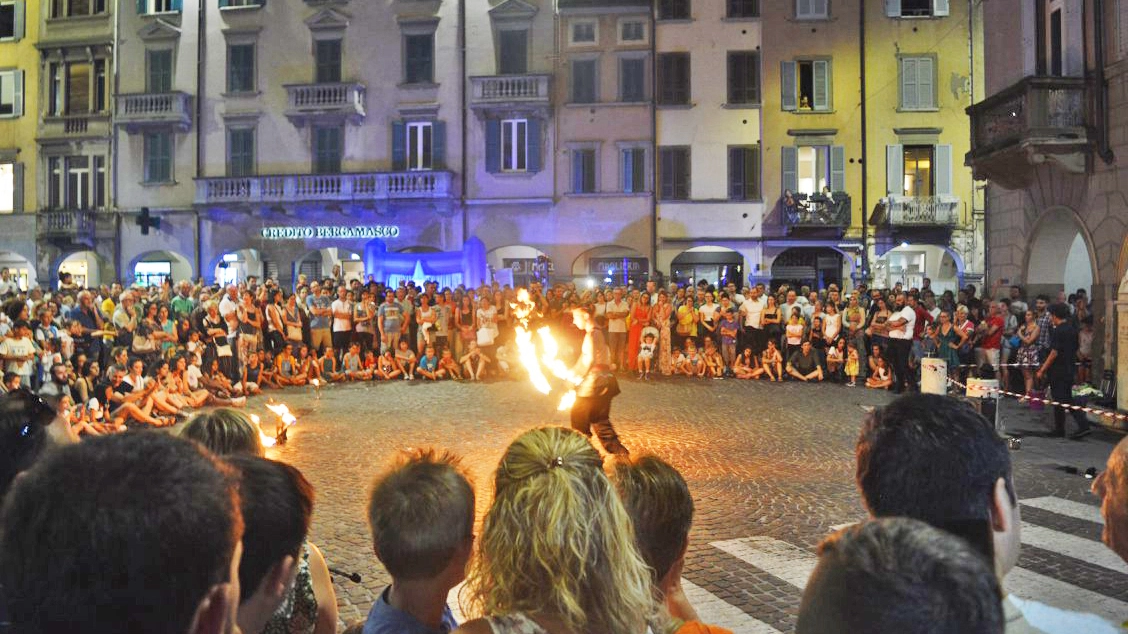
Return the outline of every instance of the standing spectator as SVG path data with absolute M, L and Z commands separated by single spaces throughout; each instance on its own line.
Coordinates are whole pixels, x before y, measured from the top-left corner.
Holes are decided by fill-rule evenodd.
M 872 301 L 866 333 L 869 336 L 871 345 L 878 345 L 885 349 L 888 345 L 888 334 L 889 330 L 888 321 L 892 314 L 885 296 L 881 295 L 875 290 L 874 292 L 876 296 Z
M 475 311 L 472 298 L 467 294 L 463 294 L 458 299 L 458 303 L 454 313 L 456 345 L 456 356 L 461 359 L 468 353 L 469 343 L 476 340 L 476 334 L 474 328 Z M 541 295 L 537 294 L 533 296 L 534 301 L 538 301 Z
M 172 313 L 177 319 L 181 319 L 189 317 L 197 305 L 196 299 L 192 297 L 192 284 L 186 280 L 182 280 L 177 286 L 177 292 L 176 296 L 172 298 L 170 304 Z
M 420 304 L 416 310 L 415 317 L 418 324 L 418 339 L 416 342 L 416 348 L 421 354 L 425 347 L 430 345 L 434 346 L 434 332 L 436 317 L 435 310 L 430 304 L 430 299 L 428 295 L 423 294 L 419 296 Z
M 673 373 L 672 356 L 671 321 L 673 310 L 667 291 L 663 290 L 658 292 L 657 299 L 652 311 L 650 321 L 651 325 L 659 330 L 659 334 L 657 351 L 659 372 L 664 376 L 669 376 Z
M 604 305 L 604 314 L 607 320 L 608 330 L 608 341 L 611 353 L 611 361 L 618 371 L 623 371 L 635 368 L 636 361 L 632 361 L 631 353 L 628 346 L 627 323 L 627 318 L 631 313 L 631 306 L 623 297 L 623 291 L 620 287 L 612 290 L 611 297 Z M 646 323 L 641 324 L 642 328 L 649 325 L 649 313 Z M 631 334 L 634 335 L 634 321 L 632 320 Z M 637 350 L 633 356 L 637 359 Z M 644 294 L 649 299 L 649 295 Z
M 976 352 L 976 365 L 981 366 L 988 363 L 997 370 L 1000 362 L 1003 332 L 1005 328 L 1005 321 L 1000 312 L 1001 304 L 987 300 L 983 303 L 987 314 L 977 328 L 977 333 L 980 344 Z
M 693 298 L 685 297 L 684 289 L 679 289 L 679 295 L 684 297 L 683 303 L 676 308 L 676 323 L 674 343 L 675 347 L 683 348 L 687 346 L 687 341 L 691 339 L 695 340 L 697 332 L 697 322 L 699 317 L 694 305 Z
M 1049 304 L 1049 297 L 1043 294 L 1036 297 L 1035 304 L 1036 322 L 1039 328 L 1039 332 L 1037 344 L 1039 349 L 1040 359 L 1044 360 L 1048 354 L 1051 346 L 1050 338 L 1052 330 L 1052 325 L 1050 313 L 1048 310 Z
M 0 340 L 0 358 L 5 362 L 5 371 L 12 373 L 20 377 L 20 384 L 29 389 L 33 387 L 32 378 L 35 373 L 35 367 L 36 349 L 31 338 L 31 327 L 26 321 L 19 320 L 14 323 L 11 335 Z
M 311 347 L 319 354 L 324 347 L 331 346 L 340 350 L 345 349 L 334 345 L 332 338 L 332 306 L 331 289 L 327 283 L 315 293 L 312 289 L 308 301 L 310 316 L 310 337 Z
M 331 344 L 337 350 L 343 351 L 348 350 L 352 337 L 353 302 L 349 300 L 348 291 L 343 285 L 337 288 L 337 298 L 330 305 L 332 315 L 331 330 Z
M 304 315 L 302 310 L 298 305 L 298 299 L 296 295 L 291 295 L 286 298 L 285 306 L 282 315 L 284 326 L 284 340 L 272 354 L 278 354 L 287 342 L 293 345 L 298 345 L 303 343 L 303 319 Z
M 239 290 L 237 285 L 233 284 L 229 284 L 226 288 L 226 292 L 221 298 L 219 302 L 219 310 L 221 315 L 226 318 L 229 314 L 237 309 L 239 305 Z
M 395 292 L 388 290 L 385 294 L 385 302 L 379 306 L 377 323 L 381 341 L 381 352 L 395 351 L 405 328 L 402 306 L 396 300 Z
M 762 318 L 766 305 L 766 300 L 763 296 L 763 289 L 760 284 L 746 289 L 747 295 L 740 306 L 740 314 L 742 321 L 744 338 L 742 344 L 752 348 L 754 356 L 759 356 L 763 351 L 766 341 L 766 335 Z
M 626 353 L 630 370 L 634 371 L 638 369 L 638 355 L 641 343 L 642 330 L 651 324 L 653 306 L 652 308 L 649 295 L 641 294 L 638 299 L 629 310 L 631 320 L 627 342 Z M 611 360 L 613 364 L 616 359 L 614 352 L 615 348 L 611 347 L 612 355 Z M 613 302 L 609 305 L 617 310 L 617 305 Z M 610 322 L 609 323 L 609 340 L 611 339 Z M 613 294 L 622 292 L 616 289 Z
M 1049 380 L 1051 399 L 1062 405 L 1054 406 L 1054 428 L 1052 436 L 1065 436 L 1065 408 L 1073 405 L 1072 389 L 1074 377 L 1077 348 L 1078 332 L 1070 322 L 1069 307 L 1063 304 L 1055 304 L 1048 309 L 1052 325 L 1049 350 L 1036 376 L 1040 380 L 1047 376 Z M 1081 439 L 1092 432 L 1086 412 L 1071 408 L 1070 412 L 1077 426 L 1077 430 L 1068 437 L 1072 439 Z
M 893 380 L 892 391 L 898 395 L 905 390 L 912 390 L 916 387 L 912 375 L 909 370 L 909 358 L 911 351 L 916 318 L 915 310 L 907 304 L 907 293 L 903 293 L 896 296 L 896 311 L 888 321 L 889 331 L 889 354 L 892 360 Z

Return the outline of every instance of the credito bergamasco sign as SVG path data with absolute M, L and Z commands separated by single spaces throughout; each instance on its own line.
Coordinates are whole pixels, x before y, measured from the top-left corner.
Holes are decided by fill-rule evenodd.
M 287 226 L 265 227 L 261 230 L 262 237 L 266 239 L 279 240 L 321 239 L 360 239 L 383 238 L 395 238 L 399 236 L 400 230 L 398 226 L 390 225 L 376 225 L 374 226 L 303 226 L 291 227 Z

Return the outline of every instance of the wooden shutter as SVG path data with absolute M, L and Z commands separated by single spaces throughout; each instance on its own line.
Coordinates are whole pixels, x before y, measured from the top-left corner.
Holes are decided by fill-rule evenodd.
M 634 152 L 630 149 L 620 150 L 622 161 L 622 192 L 634 192 L 633 171 Z
M 830 146 L 830 172 L 829 185 L 832 192 L 844 192 L 846 188 L 845 175 L 845 163 L 844 146 Z
M 485 136 L 486 170 L 490 173 L 497 173 L 501 171 L 501 121 L 497 119 L 487 119 L 485 125 Z
M 446 125 L 444 121 L 435 121 L 432 125 L 432 162 L 431 169 L 439 170 L 445 169 L 446 165 L 445 150 L 446 152 Z
M 13 102 L 13 112 L 14 116 L 22 116 L 24 109 L 24 71 L 20 70 L 14 72 L 13 83 L 14 87 Z
M 25 2 L 18 0 L 14 6 L 14 22 L 13 37 L 12 41 L 19 41 L 24 37 L 25 19 Z
M 933 16 L 948 16 L 950 11 L 949 8 L 950 0 L 933 0 Z
M 781 106 L 784 111 L 793 111 L 797 109 L 797 64 L 793 61 L 782 61 L 781 66 Z
M 24 164 L 20 162 L 16 162 L 13 166 L 13 183 L 14 187 L 13 208 L 13 213 L 21 213 L 24 209 Z
M 400 171 L 407 169 L 406 160 L 406 126 L 404 122 L 400 121 L 396 121 L 391 124 L 392 150 L 392 160 L 393 170 Z
M 901 58 L 901 107 L 904 109 L 917 109 L 919 105 L 917 97 L 918 91 L 918 71 L 917 58 Z
M 816 60 L 812 63 L 813 69 L 813 101 L 812 106 L 814 110 L 828 110 L 830 107 L 830 62 L 826 60 Z
M 901 17 L 901 8 L 902 0 L 885 0 L 885 13 L 887 17 Z
M 952 145 L 936 145 L 934 148 L 934 172 L 936 195 L 952 195 Z
M 182 11 L 183 5 L 183 0 L 172 0 L 170 5 L 172 10 L 178 12 Z
M 781 191 L 781 196 L 787 189 L 795 193 L 798 187 L 798 148 L 786 146 L 781 148 L 781 170 L 782 174 Z
M 690 151 L 686 148 L 680 148 L 675 151 L 676 160 L 678 164 L 677 177 L 677 181 L 675 191 L 675 196 L 680 200 L 687 200 L 690 198 L 691 182 L 691 174 Z
M 730 147 L 728 151 L 729 185 L 729 200 L 743 200 L 745 197 L 745 170 L 744 159 L 745 157 L 744 148 L 738 147 Z
M 584 176 L 583 172 L 584 162 L 583 150 L 572 150 L 571 154 L 572 158 L 572 187 L 571 191 L 574 193 L 584 193 Z
M 899 144 L 887 145 L 887 194 L 894 195 L 900 196 L 904 194 L 904 151 L 903 146 Z
M 527 120 L 527 130 L 526 141 L 527 145 L 526 154 L 527 160 L 526 171 L 530 173 L 536 173 L 542 170 L 541 151 L 542 151 L 541 130 L 541 120 L 534 118 Z
M 917 99 L 918 107 L 923 108 L 933 108 L 937 106 L 933 80 L 934 74 L 934 65 L 932 57 L 923 57 L 917 59 Z

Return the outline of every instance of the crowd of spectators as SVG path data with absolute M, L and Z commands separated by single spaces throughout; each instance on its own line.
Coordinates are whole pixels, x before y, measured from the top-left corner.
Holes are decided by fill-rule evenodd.
M 22 291 L 0 272 L 0 291 L 7 300 L 0 318 L 0 359 L 4 364 L 3 389 L 24 385 L 61 402 L 77 434 L 112 434 L 130 424 L 168 426 L 204 405 L 240 406 L 264 389 L 354 381 L 476 381 L 506 376 L 513 369 L 516 292 L 512 287 L 442 288 L 431 282 L 388 288 L 372 280 L 298 279 L 294 293 L 255 278 L 225 287 L 182 281 L 144 288 L 124 288 L 118 284 L 83 290 L 66 283 L 58 291 Z M 833 284 L 823 289 L 709 284 L 578 288 L 575 284 L 530 285 L 533 326 L 547 325 L 555 332 L 565 354 L 577 349 L 584 335 L 572 323 L 571 308 L 587 306 L 606 333 L 614 369 L 643 380 L 666 377 L 839 383 L 900 392 L 918 389 L 925 357 L 944 360 L 953 389 L 987 364 L 998 370 L 1004 387 L 1013 382 L 1030 397 L 1041 388 L 1053 330 L 1050 297 L 1038 296 L 1028 304 L 1020 287 L 995 287 L 982 299 L 972 287 L 935 294 L 927 277 L 921 288 L 868 289 L 864 283 L 847 294 Z M 1089 380 L 1093 327 L 1085 291 L 1056 299 L 1069 310 L 1081 383 Z
M 327 564 L 308 536 L 316 492 L 299 470 L 264 457 L 255 428 L 239 410 L 221 408 L 194 418 L 180 435 L 138 430 L 55 448 L 46 430 L 57 412 L 28 390 L 0 396 L 0 628 L 5 634 L 95 632 L 194 634 L 281 632 L 328 634 L 336 628 L 336 604 Z M 585 436 L 565 428 L 543 427 L 523 432 L 504 450 L 494 472 L 488 510 L 478 522 L 475 489 L 456 455 L 431 448 L 404 453 L 373 480 L 367 511 L 372 551 L 392 577 L 364 620 L 347 627 L 349 634 L 419 634 L 453 631 L 460 634 L 724 634 L 728 630 L 703 623 L 683 589 L 682 574 L 695 505 L 688 484 L 675 467 L 659 456 L 603 457 Z M 1006 593 L 1002 582 L 1018 560 L 1022 531 L 1010 454 L 991 424 L 965 402 L 939 395 L 905 396 L 867 415 L 856 444 L 858 489 L 872 518 L 824 538 L 798 611 L 798 634 L 850 634 L 865 632 L 990 634 L 1038 632 L 1115 633 L 1117 627 L 1095 616 L 1056 608 Z M 1128 559 L 1123 537 L 1128 530 L 1128 443 L 1127 439 L 1115 448 L 1092 490 L 1102 497 L 1105 543 Z M 472 619 L 458 624 L 447 603 L 449 591 L 466 581 L 459 602 Z

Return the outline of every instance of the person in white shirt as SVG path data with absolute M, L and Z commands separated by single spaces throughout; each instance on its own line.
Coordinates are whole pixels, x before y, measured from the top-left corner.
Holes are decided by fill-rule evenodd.
M 617 371 L 628 369 L 629 361 L 627 357 L 628 347 L 628 334 L 626 320 L 630 313 L 630 304 L 623 297 L 623 289 L 615 288 L 612 292 L 611 299 L 605 303 L 605 315 L 607 319 L 608 341 L 611 361 Z
M 762 324 L 762 315 L 766 305 L 766 299 L 763 295 L 763 288 L 761 284 L 745 289 L 746 297 L 740 305 L 739 311 L 743 328 L 743 339 L 741 343 L 741 347 L 752 347 L 753 355 L 758 357 L 763 351 L 766 346 L 766 334 Z
M 226 318 L 228 314 L 235 311 L 239 307 L 238 292 L 238 287 L 233 284 L 227 286 L 226 292 L 219 303 L 219 311 L 221 316 Z
M 888 352 L 893 368 L 894 373 L 892 391 L 898 395 L 907 389 L 912 390 L 916 389 L 916 384 L 908 365 L 912 347 L 913 335 L 916 319 L 916 312 L 908 303 L 908 293 L 902 292 L 896 296 L 895 303 L 896 308 L 886 322 L 889 328 L 888 337 Z
M 0 360 L 4 361 L 6 372 L 11 372 L 21 377 L 21 384 L 30 388 L 35 367 L 36 349 L 32 340 L 30 324 L 23 320 L 14 322 L 12 336 L 4 338 L 0 343 Z
M 353 303 L 348 296 L 348 291 L 343 285 L 337 288 L 338 298 L 332 302 L 330 307 L 332 315 L 331 328 L 332 332 L 331 337 L 334 349 L 344 352 L 348 350 L 351 342 L 352 334 Z
M 11 277 L 9 268 L 5 267 L 0 270 L 0 297 L 11 293 L 12 294 L 16 293 L 20 290 L 17 281 L 12 279 Z

